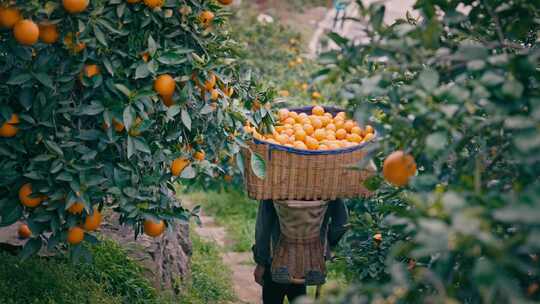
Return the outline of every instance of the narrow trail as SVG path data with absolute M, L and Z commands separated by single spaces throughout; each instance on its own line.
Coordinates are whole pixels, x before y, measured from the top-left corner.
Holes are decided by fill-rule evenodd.
M 231 277 L 235 293 L 238 299 L 237 303 L 248 303 L 252 304 L 261 302 L 261 290 L 260 286 L 256 284 L 253 278 L 253 270 L 254 266 L 252 260 L 251 252 L 237 252 L 229 251 L 228 246 L 231 242 L 227 235 L 225 228 L 221 226 L 217 225 L 213 217 L 205 215 L 202 209 L 200 217 L 202 225 L 195 228 L 195 233 L 205 240 L 213 242 L 220 246 L 223 249 L 222 254 L 223 263 L 231 270 Z

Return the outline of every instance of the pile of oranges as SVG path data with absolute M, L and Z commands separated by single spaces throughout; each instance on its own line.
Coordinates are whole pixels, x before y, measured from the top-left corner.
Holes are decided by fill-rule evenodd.
M 273 134 L 260 134 L 253 128 L 248 126 L 244 128 L 246 131 L 253 134 L 254 138 L 275 144 L 281 145 L 303 150 L 335 150 L 354 146 L 369 141 L 375 137 L 373 126 L 367 125 L 363 128 L 359 126 L 356 122 L 347 118 L 345 112 L 339 112 L 334 116 L 330 113 L 325 112 L 324 108 L 320 106 L 316 106 L 312 108 L 311 116 L 305 113 L 299 113 L 285 109 L 278 110 L 279 123 L 274 129 Z

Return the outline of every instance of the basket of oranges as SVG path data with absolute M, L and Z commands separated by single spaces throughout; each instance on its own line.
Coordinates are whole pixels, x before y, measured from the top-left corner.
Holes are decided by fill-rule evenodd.
M 253 135 L 253 141 L 248 143 L 249 149 L 244 149 L 244 156 L 249 164 L 252 151 L 262 157 L 266 164 L 266 174 L 264 178 L 259 178 L 247 165 L 245 171 L 245 179 L 248 196 L 253 199 L 261 200 L 265 199 L 284 200 L 332 200 L 338 198 L 349 198 L 368 195 L 369 191 L 363 186 L 363 181 L 374 173 L 374 169 L 370 168 L 353 171 L 352 167 L 360 162 L 366 153 L 365 147 L 375 139 L 376 134 L 373 128 L 368 125 L 362 127 L 352 120 L 347 119 L 345 112 L 338 108 L 315 106 L 294 109 L 282 109 L 278 111 L 279 123 L 275 126 L 272 134 L 260 134 L 254 129 L 247 126 L 246 131 Z

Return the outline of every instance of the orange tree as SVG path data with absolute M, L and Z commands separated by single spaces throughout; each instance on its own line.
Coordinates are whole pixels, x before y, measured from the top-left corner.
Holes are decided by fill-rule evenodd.
M 235 43 L 221 28 L 226 12 L 220 3 L 226 4 L 230 1 L 94 0 L 33 1 L 2 1 L 0 8 L 0 162 L 0 221 L 2 227 L 24 219 L 32 233 L 22 252 L 24 257 L 34 253 L 46 244 L 49 249 L 60 248 L 68 242 L 78 255 L 85 250 L 80 241 L 96 241 L 90 232 L 100 226 L 102 209 L 111 209 L 119 214 L 122 223 L 134 226 L 137 235 L 143 231 L 152 236 L 159 236 L 173 220 L 186 218 L 191 214 L 167 194 L 175 179 L 200 180 L 224 174 L 219 159 L 236 154 L 239 148 L 235 140 L 235 131 L 241 128 L 245 119 L 240 100 L 250 97 L 249 83 L 241 84 L 235 63 Z
M 366 182 L 375 194 L 367 200 L 352 200 L 349 205 L 352 212 L 351 231 L 346 237 L 341 255 L 352 281 L 359 284 L 342 296 L 328 301 L 343 303 L 537 303 L 540 299 L 540 203 L 539 158 L 540 94 L 539 1 L 517 1 L 419 0 L 414 3 L 420 18 L 408 17 L 391 25 L 384 25 L 385 6 L 378 2 L 366 7 L 357 1 L 369 40 L 352 42 L 336 34 L 330 35 L 342 49 L 323 55 L 328 68 L 320 74 L 339 77 L 346 83 L 341 94 L 348 98 L 349 108 L 359 120 L 369 120 L 378 128 L 380 144 L 371 154 L 382 174 Z

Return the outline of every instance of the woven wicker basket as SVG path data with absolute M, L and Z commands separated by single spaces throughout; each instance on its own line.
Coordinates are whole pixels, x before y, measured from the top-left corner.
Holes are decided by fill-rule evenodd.
M 242 149 L 247 164 L 249 164 L 251 155 L 250 150 L 258 154 L 266 161 L 266 177 L 262 180 L 254 174 L 249 165 L 245 166 L 245 179 L 248 196 L 253 199 L 260 200 L 266 199 L 281 200 L 333 200 L 337 198 L 349 198 L 369 195 L 369 191 L 363 186 L 363 181 L 374 173 L 374 169 L 354 170 L 347 168 L 361 161 L 365 154 L 365 148 L 370 142 L 365 143 L 352 147 L 328 151 L 309 151 L 286 147 L 265 142 L 254 139 L 254 141 L 248 144 L 250 149 Z M 297 112 L 311 113 L 311 107 L 290 109 Z M 334 114 L 342 110 L 337 108 L 326 107 L 325 111 Z

